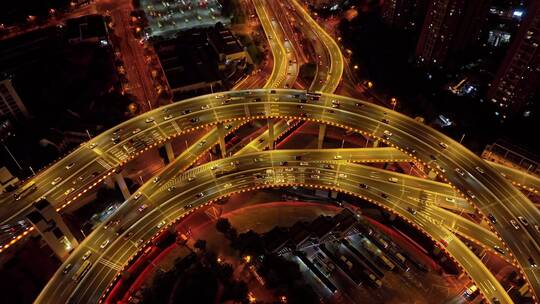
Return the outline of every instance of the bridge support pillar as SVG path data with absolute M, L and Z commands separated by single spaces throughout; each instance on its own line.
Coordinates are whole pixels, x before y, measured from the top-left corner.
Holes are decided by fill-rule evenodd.
M 131 195 L 124 178 L 122 174 L 120 173 L 115 173 L 114 176 L 114 178 L 117 184 L 121 191 L 124 198 L 125 199 L 127 200 L 130 196 Z
M 326 132 L 327 125 L 325 124 L 321 124 L 319 125 L 318 142 L 317 147 L 318 149 L 322 149 L 323 147 L 324 140 Z
M 268 141 L 269 149 L 274 149 L 275 134 L 274 133 L 274 120 L 270 118 L 268 120 L 267 118 L 268 130 Z
M 225 159 L 227 151 L 226 153 L 225 133 L 226 135 L 225 129 L 223 123 L 218 123 L 217 126 L 218 135 L 219 139 L 219 146 L 221 151 L 221 155 L 223 159 L 224 157 Z
M 160 154 L 162 157 L 166 165 L 167 164 L 173 162 L 175 158 L 174 151 L 171 142 L 168 142 L 158 148 L 160 150 Z
M 27 218 L 35 229 L 42 237 L 58 258 L 63 262 L 67 259 L 71 251 L 79 245 L 79 244 L 65 223 L 60 215 L 52 205 L 45 198 L 33 203 L 31 212 L 26 215 Z

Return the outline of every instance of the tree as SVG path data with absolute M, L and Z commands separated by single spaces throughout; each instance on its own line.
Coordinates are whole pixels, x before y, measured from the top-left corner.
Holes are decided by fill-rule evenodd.
M 241 234 L 237 237 L 235 241 L 232 245 L 232 247 L 240 251 L 241 254 L 245 254 L 260 255 L 264 253 L 264 244 L 263 240 L 260 235 L 250 229 L 249 231 Z
M 219 218 L 216 223 L 216 230 L 224 234 L 227 234 L 232 227 L 232 226 L 227 218 Z
M 199 239 L 195 242 L 194 247 L 202 252 L 206 251 L 207 245 L 206 241 L 204 240 Z

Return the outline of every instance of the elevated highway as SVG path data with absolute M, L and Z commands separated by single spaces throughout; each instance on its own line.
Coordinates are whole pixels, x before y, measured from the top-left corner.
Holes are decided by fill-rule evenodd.
M 324 93 L 319 100 L 309 100 L 304 92 L 292 90 L 278 90 L 274 93 L 267 90 L 255 90 L 247 92 L 228 92 L 222 98 L 220 94 L 198 97 L 168 106 L 168 112 L 175 114 L 174 119 L 164 120 L 157 115 L 162 109 L 151 112 L 133 120 L 144 121 L 145 115 L 154 115 L 155 121 L 161 118 L 156 125 L 144 122 L 147 128 L 130 137 L 145 136 L 146 133 L 153 134 L 158 127 L 169 137 L 173 137 L 179 131 L 171 124 L 175 123 L 185 132 L 218 122 L 242 121 L 272 117 L 277 118 L 310 120 L 344 127 L 384 141 L 391 145 L 399 146 L 412 157 L 435 169 L 449 181 L 486 215 L 490 213 L 498 219 L 494 226 L 504 242 L 512 249 L 513 255 L 524 269 L 533 287 L 536 283 L 536 268 L 528 266 L 528 256 L 537 259 L 538 254 L 536 246 L 522 246 L 526 244 L 535 244 L 536 232 L 531 229 L 532 223 L 537 223 L 537 211 L 523 195 L 501 176 L 475 155 L 447 137 L 407 117 L 380 107 L 357 100 Z M 521 224 L 517 234 L 510 222 L 522 213 L 528 218 L 531 225 L 525 227 Z M 110 146 L 110 130 L 97 138 L 97 144 L 106 151 Z M 340 108 L 331 108 L 332 100 L 339 100 Z M 185 108 L 195 109 L 189 114 L 181 114 Z M 225 104 L 220 100 L 231 97 L 231 102 Z M 454 169 L 459 167 L 464 173 L 464 177 Z M 528 210 L 532 207 L 531 212 L 521 212 L 522 208 Z M 138 123 L 133 121 L 127 121 L 126 125 Z M 301 109 L 297 108 L 298 103 L 305 106 Z M 506 192 L 511 195 L 501 195 Z M 199 118 L 194 122 L 193 117 Z
M 106 229 L 102 225 L 88 237 L 66 262 L 75 265 L 73 272 L 81 262 L 81 257 L 88 249 L 94 253 L 90 258 L 94 265 L 86 276 L 77 284 L 73 283 L 69 275 L 63 275 L 60 270 L 54 276 L 35 303 L 52 303 L 56 300 L 67 300 L 71 303 L 88 303 L 97 302 L 102 293 L 108 288 L 130 257 L 143 247 L 140 241 L 146 242 L 159 231 L 158 224 L 163 221 L 169 225 L 193 210 L 209 202 L 232 193 L 268 187 L 285 186 L 300 186 L 330 189 L 354 195 L 375 203 L 405 219 L 439 243 L 446 242 L 446 247 L 441 245 L 442 249 L 448 251 L 487 295 L 505 300 L 504 290 L 481 262 L 451 231 L 461 230 L 476 233 L 476 237 L 486 237 L 497 243 L 497 238 L 487 230 L 477 226 L 471 231 L 467 229 L 466 221 L 452 213 L 454 220 L 431 217 L 436 207 L 419 208 L 415 204 L 401 198 L 401 187 L 384 179 L 371 177 L 365 172 L 372 172 L 373 168 L 353 164 L 340 160 L 330 166 L 322 160 L 329 159 L 337 150 L 322 151 L 288 150 L 255 153 L 218 160 L 178 174 L 178 166 L 187 165 L 180 162 L 170 166 L 160 174 L 160 181 L 169 181 L 164 184 L 150 182 L 141 189 L 142 194 L 138 199 L 130 198 L 110 219 L 121 222 L 115 227 Z M 413 206 L 419 209 L 415 216 L 407 209 Z M 104 249 L 99 247 L 106 239 L 111 243 Z M 143 203 L 149 206 L 142 212 L 137 210 Z M 386 198 L 381 198 L 380 191 L 391 194 Z M 358 187 L 360 183 L 366 183 L 367 188 Z M 296 156 L 300 156 L 306 161 L 298 161 Z M 423 190 L 417 189 L 415 196 Z M 440 221 L 446 221 L 446 225 L 441 225 Z M 443 228 L 451 222 L 450 228 Z M 380 170 L 382 174 L 387 172 Z

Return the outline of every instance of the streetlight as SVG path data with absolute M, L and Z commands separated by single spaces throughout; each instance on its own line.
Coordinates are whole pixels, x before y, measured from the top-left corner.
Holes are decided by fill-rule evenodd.
M 393 107 L 392 108 L 392 110 L 394 110 L 397 104 L 397 98 L 393 97 L 390 99 L 390 102 Z

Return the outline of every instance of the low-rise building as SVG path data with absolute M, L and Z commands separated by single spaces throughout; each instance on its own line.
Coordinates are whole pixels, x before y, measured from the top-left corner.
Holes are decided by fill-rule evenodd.
M 69 43 L 74 44 L 85 42 L 102 43 L 100 44 L 106 45 L 109 43 L 107 26 L 104 17 L 101 15 L 95 14 L 93 15 L 88 15 L 76 18 L 68 19 L 66 22 L 66 31 L 67 39 Z

